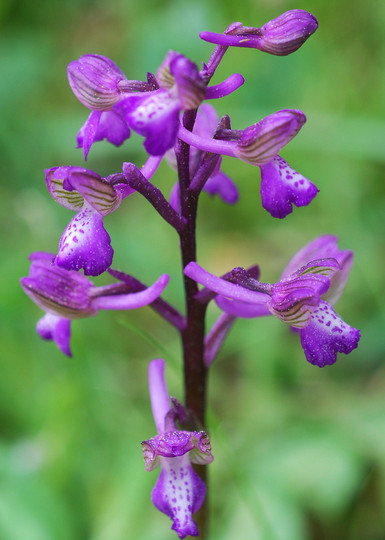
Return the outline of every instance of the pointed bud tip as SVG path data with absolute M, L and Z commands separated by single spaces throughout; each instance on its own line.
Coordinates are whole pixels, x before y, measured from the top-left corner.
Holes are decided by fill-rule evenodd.
M 278 17 L 267 23 L 261 28 L 263 35 L 261 43 L 261 50 L 268 53 L 280 56 L 284 56 L 292 53 L 302 46 L 305 41 L 318 29 L 318 21 L 313 15 L 304 10 L 298 9 L 287 11 Z

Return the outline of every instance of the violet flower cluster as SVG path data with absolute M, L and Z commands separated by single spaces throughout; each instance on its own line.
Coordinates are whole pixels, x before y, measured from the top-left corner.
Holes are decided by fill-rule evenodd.
M 72 319 L 94 316 L 101 310 L 132 310 L 148 305 L 179 331 L 182 339 L 186 404 L 182 405 L 172 397 L 170 401 L 164 377 L 164 360 L 150 362 L 149 375 L 150 398 L 158 434 L 142 443 L 146 470 L 151 471 L 160 464 L 161 472 L 152 493 L 153 505 L 172 519 L 172 529 L 182 538 L 199 535 L 198 525 L 193 518 L 204 502 L 206 489 L 202 470 L 196 471 L 195 466 L 213 461 L 208 437 L 202 429 L 205 411 L 206 373 L 236 318 L 256 318 L 272 315 L 299 333 L 302 347 L 308 361 L 320 367 L 334 363 L 338 353 L 350 353 L 358 344 L 360 333 L 341 319 L 332 307 L 343 292 L 353 260 L 353 252 L 337 248 L 337 237 L 330 235 L 318 236 L 290 259 L 276 284 L 259 281 L 259 267 L 255 266 L 247 270 L 237 267 L 218 277 L 198 265 L 196 246 L 196 221 L 199 196 L 204 191 L 211 196 L 219 196 L 226 204 L 236 204 L 239 198 L 237 186 L 221 169 L 223 156 L 229 156 L 261 169 L 261 206 L 275 218 L 284 218 L 296 208 L 309 205 L 318 192 L 317 187 L 288 164 L 280 155 L 281 150 L 298 134 L 306 121 L 305 113 L 295 109 L 282 109 L 242 129 L 233 129 L 229 114 L 219 118 L 213 106 L 205 101 L 221 99 L 234 92 L 244 83 L 244 77 L 236 72 L 214 86 L 209 83 L 229 47 L 254 48 L 270 54 L 283 56 L 295 52 L 317 29 L 318 23 L 314 16 L 302 10 L 290 10 L 259 28 L 233 23 L 221 34 L 202 32 L 199 37 L 216 46 L 202 69 L 182 54 L 169 50 L 155 74 L 147 73 L 146 80 L 130 80 L 113 61 L 103 56 L 90 54 L 70 63 L 67 70 L 70 87 L 78 100 L 91 111 L 77 135 L 77 143 L 86 160 L 93 144 L 104 139 L 116 146 L 122 145 L 134 132 L 144 138 L 143 145 L 149 157 L 141 169 L 131 162 L 123 162 L 121 170 L 104 177 L 86 168 L 71 166 L 54 166 L 45 171 L 46 188 L 55 201 L 75 213 L 60 238 L 57 253 L 32 253 L 29 276 L 21 279 L 23 290 L 45 313 L 37 324 L 37 332 L 44 340 L 52 340 L 63 353 L 71 356 L 70 327 Z M 114 250 L 102 219 L 113 211 L 124 211 L 124 199 L 135 193 L 141 194 L 178 234 L 183 264 L 186 313 L 182 313 L 161 297 L 169 280 L 168 275 L 154 276 L 154 283 L 149 287 L 128 273 L 112 268 Z M 178 174 L 168 198 L 151 180 L 163 158 Z M 222 312 L 211 329 L 205 331 L 205 311 L 210 301 L 214 301 Z M 98 287 L 87 277 L 107 273 L 117 281 Z

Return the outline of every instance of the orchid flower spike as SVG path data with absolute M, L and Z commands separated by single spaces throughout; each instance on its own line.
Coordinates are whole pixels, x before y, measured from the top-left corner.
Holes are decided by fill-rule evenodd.
M 54 264 L 55 254 L 43 252 L 35 252 L 29 257 L 31 264 L 29 276 L 21 279 L 21 284 L 24 291 L 33 301 L 37 305 L 47 313 L 37 324 L 37 332 L 43 339 L 53 340 L 61 351 L 68 356 L 71 356 L 70 345 L 70 324 L 72 319 L 83 318 L 96 315 L 99 310 L 128 310 L 143 307 L 153 302 L 161 295 L 169 280 L 169 276 L 164 274 L 151 286 L 137 293 L 129 293 L 130 288 L 121 283 L 113 284 L 101 287 L 94 286 L 92 282 L 79 272 L 66 270 Z
M 204 431 L 184 431 L 176 428 L 175 421 L 181 413 L 182 406 L 178 403 L 177 407 L 171 409 L 164 373 L 165 363 L 163 359 L 156 359 L 149 363 L 149 386 L 151 403 L 158 434 L 152 438 L 142 443 L 146 471 L 151 471 L 160 465 L 161 471 L 151 496 L 153 503 L 158 510 L 169 516 L 173 523 L 171 528 L 176 531 L 181 540 L 187 536 L 198 536 L 199 532 L 196 524 L 192 516 L 202 505 L 205 497 L 206 487 L 203 481 L 193 469 L 192 464 L 207 464 L 213 461 L 209 439 Z
M 223 46 L 229 46 L 253 48 L 275 55 L 282 56 L 290 54 L 294 52 L 303 45 L 308 38 L 317 30 L 318 26 L 317 20 L 312 14 L 300 9 L 295 9 L 286 12 L 275 19 L 268 22 L 260 28 L 246 27 L 239 23 L 233 23 L 231 30 L 221 34 L 217 34 L 210 32 L 200 32 L 200 38 L 208 42 L 217 44 Z
M 78 167 L 55 167 L 45 171 L 47 188 L 53 199 L 64 207 L 77 212 L 75 216 L 66 227 L 60 240 L 58 254 L 54 260 L 57 265 L 68 270 L 77 270 L 84 269 L 84 274 L 95 276 L 105 271 L 112 264 L 113 252 L 110 238 L 103 225 L 103 218 L 118 208 L 122 199 L 135 192 L 128 184 L 123 174 L 117 174 L 104 178 L 92 171 Z
M 216 302 L 221 309 L 232 316 L 253 318 L 272 314 L 288 325 L 299 330 L 301 337 L 301 343 L 308 361 L 320 367 L 333 364 L 336 360 L 338 352 L 347 354 L 357 347 L 360 337 L 360 332 L 340 319 L 329 302 L 335 302 L 341 294 L 346 282 L 353 258 L 353 252 L 339 250 L 337 246 L 337 237 L 326 235 L 315 239 L 296 254 L 285 269 L 280 280 L 274 284 L 263 283 L 252 277 L 248 277 L 245 270 L 233 274 L 241 276 L 233 284 L 209 273 L 194 262 L 188 264 L 185 269 L 185 274 L 210 290 L 217 293 Z

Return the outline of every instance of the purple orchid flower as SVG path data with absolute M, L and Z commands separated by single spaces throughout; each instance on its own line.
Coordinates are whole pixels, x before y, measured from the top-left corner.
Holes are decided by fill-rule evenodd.
M 37 332 L 43 339 L 53 340 L 61 351 L 68 356 L 71 356 L 70 345 L 70 323 L 72 319 L 83 318 L 96 315 L 99 310 L 126 310 L 140 308 L 153 302 L 161 295 L 169 280 L 169 276 L 164 274 L 151 286 L 139 292 L 132 293 L 126 285 L 119 283 L 97 287 L 81 273 L 61 268 L 54 264 L 55 254 L 43 252 L 34 252 L 29 258 L 32 263 L 30 269 L 29 276 L 21 279 L 21 284 L 25 292 L 46 314 L 37 324 Z
M 177 532 L 179 539 L 188 536 L 198 536 L 199 532 L 196 524 L 192 517 L 202 505 L 205 497 L 206 489 L 205 484 L 192 467 L 192 463 L 201 465 L 211 463 L 213 459 L 209 439 L 204 431 L 188 431 L 178 430 L 175 426 L 175 420 L 180 418 L 182 407 L 179 403 L 171 409 L 164 373 L 165 363 L 163 359 L 156 359 L 149 363 L 149 385 L 152 408 L 158 435 L 142 443 L 146 471 L 151 471 L 160 465 L 161 471 L 151 496 L 152 501 L 156 508 L 171 518 L 173 524 L 171 528 Z
M 197 108 L 203 99 L 217 99 L 233 92 L 243 84 L 244 80 L 240 74 L 234 74 L 220 84 L 208 88 L 196 65 L 184 56 L 174 51 L 169 51 L 157 72 L 156 78 L 149 73 L 146 81 L 127 80 L 124 74 L 112 60 L 100 55 L 84 55 L 78 60 L 70 63 L 67 70 L 69 83 L 76 97 L 92 111 L 87 120 L 80 130 L 77 136 L 78 147 L 82 147 L 86 159 L 92 144 L 105 138 L 114 145 L 119 146 L 130 137 L 130 127 L 145 138 L 144 146 L 150 155 L 162 155 L 175 144 L 179 123 L 179 113 Z
M 229 46 L 253 48 L 275 55 L 284 56 L 292 53 L 302 46 L 305 41 L 318 29 L 318 23 L 316 18 L 312 14 L 300 9 L 296 9 L 285 12 L 275 19 L 268 22 L 260 28 L 242 26 L 242 23 L 234 23 L 231 27 L 231 29 L 223 34 L 218 34 L 211 32 L 200 32 L 200 38 L 208 42 L 228 47 Z
M 130 129 L 118 106 L 119 101 L 133 92 L 140 91 L 148 91 L 153 88 L 147 83 L 140 81 L 128 81 L 124 74 L 114 62 L 102 55 L 84 55 L 80 59 L 69 64 L 67 70 L 68 79 L 72 90 L 81 103 L 93 111 L 77 135 L 78 148 L 82 146 L 85 160 L 93 143 L 105 139 L 118 147 L 130 136 Z
M 353 253 L 349 251 L 340 251 L 337 246 L 337 237 L 326 235 L 315 239 L 294 256 L 284 271 L 280 280 L 274 284 L 263 283 L 254 278 L 247 276 L 247 272 L 242 269 L 238 270 L 239 278 L 234 284 L 209 273 L 194 262 L 186 266 L 185 274 L 218 294 L 216 301 L 221 309 L 232 316 L 241 317 L 258 317 L 272 314 L 290 326 L 299 330 L 301 335 L 301 343 L 308 361 L 320 367 L 333 364 L 336 360 L 337 352 L 348 354 L 359 345 L 360 332 L 340 319 L 329 302 L 336 302 L 343 291 L 353 259 Z
M 306 120 L 304 113 L 298 110 L 282 110 L 264 118 L 259 122 L 250 126 L 243 131 L 226 129 L 220 131 L 216 139 L 200 136 L 193 132 L 189 132 L 182 125 L 179 129 L 178 136 L 187 143 L 194 147 L 204 151 L 235 157 L 252 165 L 261 167 L 261 195 L 263 207 L 274 217 L 283 218 L 292 212 L 292 204 L 298 207 L 308 205 L 316 195 L 318 190 L 314 184 L 290 167 L 277 153 L 292 140 L 302 127 Z
M 238 190 L 232 179 L 220 170 L 221 162 L 220 157 L 214 170 L 204 185 L 203 190 L 212 197 L 218 195 L 226 204 L 235 204 L 239 198 Z M 194 125 L 193 132 L 200 137 L 213 137 L 217 128 L 219 119 L 216 110 L 212 105 L 204 103 L 199 107 Z M 190 145 L 190 175 L 192 179 L 202 162 L 204 152 L 198 148 Z M 180 196 L 179 183 L 176 183 L 172 189 L 170 199 L 170 203 L 176 211 L 180 212 Z M 172 169 L 177 170 L 177 165 L 175 151 L 172 149 L 165 154 L 166 161 Z
M 174 146 L 179 126 L 179 114 L 181 110 L 185 111 L 197 108 L 205 97 L 206 87 L 196 65 L 184 56 L 174 51 L 169 51 L 165 59 L 157 71 L 156 79 L 160 89 L 148 95 L 127 97 L 121 104 L 121 108 L 128 123 L 133 130 L 145 137 L 144 147 L 150 155 L 162 155 L 169 149 Z
M 155 156 L 162 155 L 174 146 L 180 125 L 179 116 L 181 111 L 196 110 L 204 99 L 215 99 L 223 97 L 233 92 L 245 82 L 240 74 L 234 74 L 224 81 L 216 86 L 208 87 L 196 65 L 186 57 L 174 51 L 169 51 L 156 73 L 156 79 L 159 89 L 146 95 L 131 96 L 122 101 L 119 106 L 131 128 L 139 134 L 145 136 L 144 147 L 148 153 Z
M 45 171 L 48 191 L 55 200 L 64 207 L 77 212 L 64 231 L 59 243 L 59 251 L 54 261 L 57 265 L 68 270 L 79 270 L 83 268 L 86 275 L 98 275 L 105 271 L 112 263 L 113 251 L 110 238 L 103 225 L 103 217 L 117 209 L 122 199 L 135 192 L 128 184 L 123 174 L 117 174 L 104 178 L 92 171 L 78 167 L 55 167 Z

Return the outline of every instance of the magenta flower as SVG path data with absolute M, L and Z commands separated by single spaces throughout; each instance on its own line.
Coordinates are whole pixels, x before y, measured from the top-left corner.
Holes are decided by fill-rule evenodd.
M 278 154 L 283 147 L 293 139 L 305 123 L 306 118 L 302 111 L 296 110 L 281 110 L 248 127 L 244 131 L 226 129 L 220 130 L 216 139 L 200 136 L 187 130 L 181 126 L 178 135 L 184 141 L 200 150 L 238 158 L 261 169 L 261 195 L 263 207 L 274 217 L 283 218 L 292 212 L 292 204 L 299 207 L 308 205 L 316 195 L 318 190 L 314 184 L 291 168 Z
M 340 251 L 337 246 L 337 237 L 325 235 L 315 239 L 294 256 L 284 271 L 280 281 L 274 284 L 263 283 L 248 275 L 244 269 L 233 269 L 234 283 L 230 283 L 209 273 L 194 262 L 186 266 L 185 274 L 218 294 L 216 301 L 220 308 L 230 315 L 238 317 L 258 317 L 272 314 L 290 326 L 299 330 L 301 335 L 301 343 L 308 361 L 321 367 L 335 363 L 338 352 L 347 354 L 357 347 L 360 337 L 360 332 L 347 324 L 337 316 L 333 308 L 326 300 L 333 302 L 337 301 L 344 288 L 352 262 L 353 255 L 352 251 Z M 299 269 L 293 272 L 296 265 L 301 265 Z
M 147 82 L 134 80 L 128 80 L 116 64 L 106 57 L 98 55 L 84 55 L 78 60 L 70 63 L 67 70 L 70 85 L 76 97 L 92 111 L 86 122 L 79 131 L 77 138 L 78 146 L 83 148 L 85 160 L 93 143 L 105 138 L 114 145 L 119 146 L 130 136 L 130 127 L 145 138 L 144 147 L 150 155 L 161 155 L 174 146 L 179 126 L 179 112 L 198 108 L 203 99 L 215 99 L 220 98 L 236 90 L 245 81 L 241 75 L 234 74 L 220 84 L 208 88 L 196 65 L 184 56 L 174 51 L 169 51 L 164 61 L 159 68 L 155 77 L 149 73 Z
M 213 461 L 209 439 L 204 431 L 186 431 L 178 430 L 175 426 L 175 420 L 180 419 L 180 403 L 175 409 L 171 409 L 164 373 L 165 362 L 161 359 L 151 361 L 149 368 L 149 385 L 152 408 L 158 435 L 142 443 L 146 470 L 151 471 L 160 465 L 161 471 L 151 496 L 153 503 L 158 510 L 169 516 L 173 523 L 171 528 L 177 532 L 179 539 L 188 536 L 198 536 L 199 532 L 196 524 L 192 517 L 202 505 L 205 497 L 206 489 L 205 484 L 192 467 L 192 463 L 203 465 Z
M 120 283 L 97 287 L 81 273 L 60 268 L 54 262 L 55 258 L 54 254 L 42 252 L 34 252 L 29 258 L 32 263 L 30 269 L 29 276 L 21 279 L 21 284 L 25 292 L 46 314 L 37 324 L 37 332 L 43 339 L 53 340 L 61 351 L 71 357 L 70 344 L 70 323 L 72 319 L 83 318 L 96 315 L 99 310 L 125 310 L 134 309 L 145 306 L 155 301 L 164 290 L 169 280 L 169 276 L 164 274 L 151 286 L 142 291 L 134 293 L 129 292 L 130 288 Z
M 174 51 L 169 51 L 157 72 L 156 77 L 159 89 L 147 95 L 127 97 L 121 104 L 121 109 L 128 123 L 133 130 L 145 137 L 144 147 L 150 155 L 163 155 L 166 151 L 174 146 L 179 126 L 179 112 L 197 108 L 205 97 L 206 87 L 196 65 L 184 56 Z
M 234 23 L 226 33 L 222 34 L 217 34 L 210 32 L 200 32 L 200 39 L 223 46 L 229 46 L 253 48 L 275 55 L 284 56 L 294 52 L 317 30 L 318 26 L 317 20 L 312 14 L 300 9 L 296 9 L 285 12 L 275 19 L 268 22 L 260 28 L 242 26 L 242 23 Z
M 116 64 L 106 57 L 99 55 L 84 55 L 79 60 L 71 62 L 67 69 L 68 80 L 72 90 L 81 103 L 93 111 L 78 133 L 77 137 L 78 147 L 82 147 L 86 160 L 92 144 L 105 138 L 114 145 L 119 146 L 130 136 L 130 131 L 127 123 L 117 107 L 118 102 L 129 92 L 148 89 L 146 84 L 139 81 L 128 81 L 123 73 Z
M 103 225 L 103 217 L 112 212 L 118 207 L 122 199 L 134 192 L 128 185 L 123 174 L 117 174 L 104 178 L 92 171 L 78 167 L 56 167 L 45 171 L 48 191 L 55 200 L 64 207 L 77 212 L 64 231 L 59 243 L 59 251 L 54 261 L 57 265 L 68 270 L 77 270 L 84 269 L 84 274 L 96 276 L 105 271 L 112 264 L 113 252 L 110 238 Z

